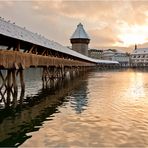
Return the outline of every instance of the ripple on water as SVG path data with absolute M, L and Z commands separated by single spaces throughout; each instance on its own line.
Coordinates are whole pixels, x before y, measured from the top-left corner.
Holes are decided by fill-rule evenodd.
M 135 71 L 129 70 L 122 71 L 118 71 L 98 72 L 93 72 L 89 74 L 89 77 L 84 80 L 80 81 L 80 85 L 76 87 L 70 91 L 64 96 L 62 100 L 56 102 L 55 105 L 48 105 L 49 108 L 44 110 L 43 107 L 44 112 L 50 112 L 44 119 L 39 126 L 35 125 L 36 128 L 39 128 L 38 131 L 30 132 L 26 132 L 32 137 L 25 141 L 21 146 L 24 147 L 28 146 L 51 147 L 121 147 L 146 147 L 148 144 L 148 98 L 147 100 L 148 92 L 148 76 L 146 72 Z M 32 87 L 29 87 L 27 92 L 32 91 Z M 36 86 L 33 83 L 32 86 Z M 44 117 L 42 115 L 40 118 Z

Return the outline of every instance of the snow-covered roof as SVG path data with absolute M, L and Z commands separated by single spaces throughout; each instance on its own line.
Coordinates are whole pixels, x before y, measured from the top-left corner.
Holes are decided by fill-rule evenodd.
M 133 50 L 131 54 L 148 54 L 148 48 L 138 48 L 134 50 Z
M 116 52 L 119 53 L 125 53 L 127 52 L 121 49 L 116 49 Z
M 98 60 L 96 59 L 97 62 L 95 63 L 101 64 L 99 63 L 106 64 L 119 64 L 119 62 L 117 61 L 104 60 Z
M 83 27 L 83 26 L 80 22 L 77 26 L 76 30 L 75 31 L 71 37 L 71 39 L 90 39 Z
M 102 52 L 104 53 L 102 54 L 113 54 L 116 53 L 110 50 L 106 50 Z
M 107 49 L 102 51 L 104 52 L 102 53 L 126 53 L 126 52 L 120 49 Z
M 81 59 L 96 63 L 100 62 L 105 63 L 112 63 L 112 61 L 108 61 L 93 59 L 84 55 L 81 54 L 62 45 L 56 42 L 52 41 L 51 41 L 40 35 L 36 33 L 34 33 L 16 25 L 6 21 L 1 18 L 0 19 L 0 35 L 2 35 L 16 39 L 31 43 L 44 47 L 50 49 L 61 52 L 66 54 L 71 55 L 75 57 L 81 58 Z

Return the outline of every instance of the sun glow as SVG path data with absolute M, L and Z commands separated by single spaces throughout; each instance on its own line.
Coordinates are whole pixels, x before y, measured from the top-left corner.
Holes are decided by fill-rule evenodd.
M 127 97 L 133 98 L 134 100 L 136 99 L 140 99 L 144 97 L 145 97 L 144 82 L 143 78 L 143 74 L 141 73 L 131 73 L 130 79 L 129 83 L 130 82 L 126 93 Z
M 146 42 L 146 37 L 142 34 L 137 34 L 139 33 L 135 34 L 125 34 L 121 35 L 121 39 L 123 42 L 125 46 L 129 46 L 135 44 L 141 44 Z
M 121 42 L 119 43 L 122 44 L 125 46 L 129 46 L 135 44 L 142 44 L 148 41 L 148 26 L 144 26 L 134 25 L 130 26 L 126 25 L 125 26 L 121 28 L 121 32 L 118 36 Z

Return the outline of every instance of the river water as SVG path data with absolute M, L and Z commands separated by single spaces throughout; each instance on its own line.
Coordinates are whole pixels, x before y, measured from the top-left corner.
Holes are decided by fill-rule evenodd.
M 118 70 L 102 71 L 97 70 L 76 78 L 70 81 L 66 80 L 53 88 L 42 89 L 42 84 L 40 80 L 41 70 L 31 70 L 26 72 L 26 94 L 24 102 L 24 106 L 20 109 L 13 111 L 0 111 L 0 146 L 9 146 L 32 147 L 121 147 L 144 147 L 148 146 L 148 74 L 148 70 L 122 69 L 118 69 Z

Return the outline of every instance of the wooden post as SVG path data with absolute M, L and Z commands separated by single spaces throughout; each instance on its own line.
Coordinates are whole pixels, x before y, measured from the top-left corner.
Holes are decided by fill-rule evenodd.
M 7 73 L 8 78 L 7 81 L 7 89 L 6 87 L 7 91 L 7 94 L 6 107 L 9 107 L 10 103 L 11 91 L 11 70 L 8 70 Z
M 12 72 L 13 86 L 14 91 L 13 94 L 13 107 L 15 108 L 17 105 L 17 99 L 18 89 L 16 75 L 16 70 L 13 70 Z
M 20 51 L 20 42 L 19 40 L 16 46 L 18 47 L 16 47 L 16 51 Z
M 21 87 L 21 91 L 25 92 L 25 86 L 24 79 L 23 70 L 21 70 L 23 69 L 19 70 L 20 76 L 20 81 Z
M 5 105 L 6 103 L 5 96 L 4 98 L 7 88 L 6 82 L 7 78 L 7 75 L 5 79 L 0 69 L 0 77 L 2 81 L 2 84 L 0 86 L 0 90 L 1 100 L 0 101 L 2 101 L 4 102 Z M 4 86 L 5 88 L 4 93 L 2 90 Z
M 70 67 L 70 77 L 73 81 L 74 76 L 73 67 Z
M 66 75 L 64 66 L 63 65 L 61 69 L 62 73 L 62 78 L 63 80 Z
M 45 86 L 45 68 L 43 66 L 42 78 L 43 89 Z
M 25 91 L 21 91 L 20 98 L 20 106 L 21 108 L 23 103 Z
M 48 67 L 43 67 L 42 77 L 42 81 L 43 87 L 44 89 L 46 85 L 46 88 L 51 82 L 52 76 L 53 78 L 51 70 L 52 70 L 52 69 Z
M 19 70 L 20 78 L 21 89 L 20 100 L 20 105 L 22 106 L 24 98 L 25 90 L 25 84 L 24 79 L 23 70 L 21 70 L 23 69 Z

